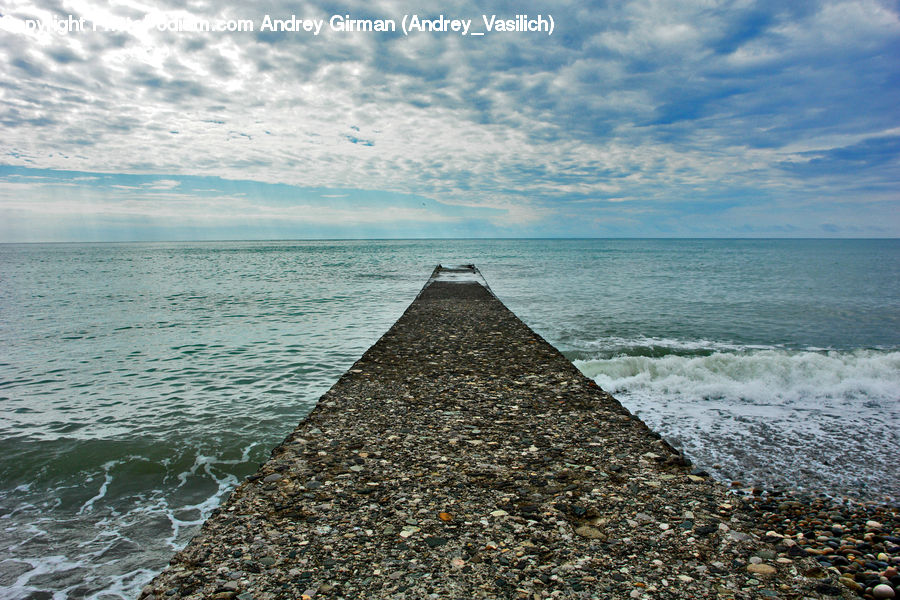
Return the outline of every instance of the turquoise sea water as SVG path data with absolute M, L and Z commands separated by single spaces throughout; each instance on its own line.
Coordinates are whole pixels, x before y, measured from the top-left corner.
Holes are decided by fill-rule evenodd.
M 900 240 L 464 240 L 460 241 L 359 241 L 0 245 L 0 549 L 0 596 L 12 598 L 131 598 L 162 567 L 236 483 L 255 468 L 311 408 L 319 396 L 401 315 L 437 263 L 477 263 L 492 289 L 508 307 L 668 439 L 717 476 L 772 487 L 786 486 L 875 500 L 900 500 L 896 454 L 900 417 Z

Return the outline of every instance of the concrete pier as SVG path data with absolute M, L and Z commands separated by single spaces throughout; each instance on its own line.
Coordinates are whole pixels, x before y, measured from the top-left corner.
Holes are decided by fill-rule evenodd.
M 326 394 L 255 475 L 240 485 L 194 539 L 142 593 L 141 598 L 203 598 L 253 600 L 316 598 L 820 598 L 816 579 L 804 576 L 817 566 L 805 556 L 775 561 L 772 541 L 756 530 L 738 500 L 703 475 L 693 474 L 681 456 L 513 314 L 494 295 L 472 265 L 451 269 L 438 267 L 406 312 Z

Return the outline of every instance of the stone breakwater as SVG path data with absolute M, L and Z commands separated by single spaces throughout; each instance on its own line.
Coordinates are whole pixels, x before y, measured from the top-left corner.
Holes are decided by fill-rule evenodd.
M 475 268 L 439 269 L 394 326 L 321 398 L 316 408 L 206 522 L 199 533 L 141 593 L 141 599 L 209 598 L 227 600 L 406 598 L 821 598 L 872 594 L 875 568 L 893 561 L 862 563 L 868 578 L 851 587 L 847 575 L 803 544 L 803 530 L 815 537 L 829 517 L 796 525 L 796 505 L 737 497 L 689 466 L 689 462 L 511 313 L 479 280 Z M 852 554 L 834 552 L 854 561 L 879 544 L 888 551 L 885 531 L 897 526 L 896 514 L 882 515 L 877 537 L 861 530 Z

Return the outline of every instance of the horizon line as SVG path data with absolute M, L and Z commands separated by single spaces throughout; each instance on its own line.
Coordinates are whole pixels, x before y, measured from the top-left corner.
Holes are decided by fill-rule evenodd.
M 249 238 L 179 239 L 85 240 L 0 241 L 0 245 L 6 246 L 19 245 L 82 244 L 155 244 L 178 243 L 271 242 L 326 242 L 349 241 L 547 241 L 610 240 L 739 240 L 757 240 L 860 241 L 883 241 L 900 240 L 900 236 L 892 237 L 797 236 L 761 236 L 636 236 L 521 236 L 499 237 L 359 237 L 333 238 L 326 237 L 318 238 Z

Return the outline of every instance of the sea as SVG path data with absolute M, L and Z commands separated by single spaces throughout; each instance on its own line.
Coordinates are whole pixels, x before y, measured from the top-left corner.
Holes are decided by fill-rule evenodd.
M 190 538 L 209 514 L 313 408 L 317 400 L 401 315 L 438 264 L 476 263 L 494 293 L 524 321 L 700 467 L 728 483 L 827 495 L 839 502 L 900 502 L 900 240 L 701 240 L 472 240 L 286 241 L 0 245 L 0 597 L 11 599 L 133 598 Z

